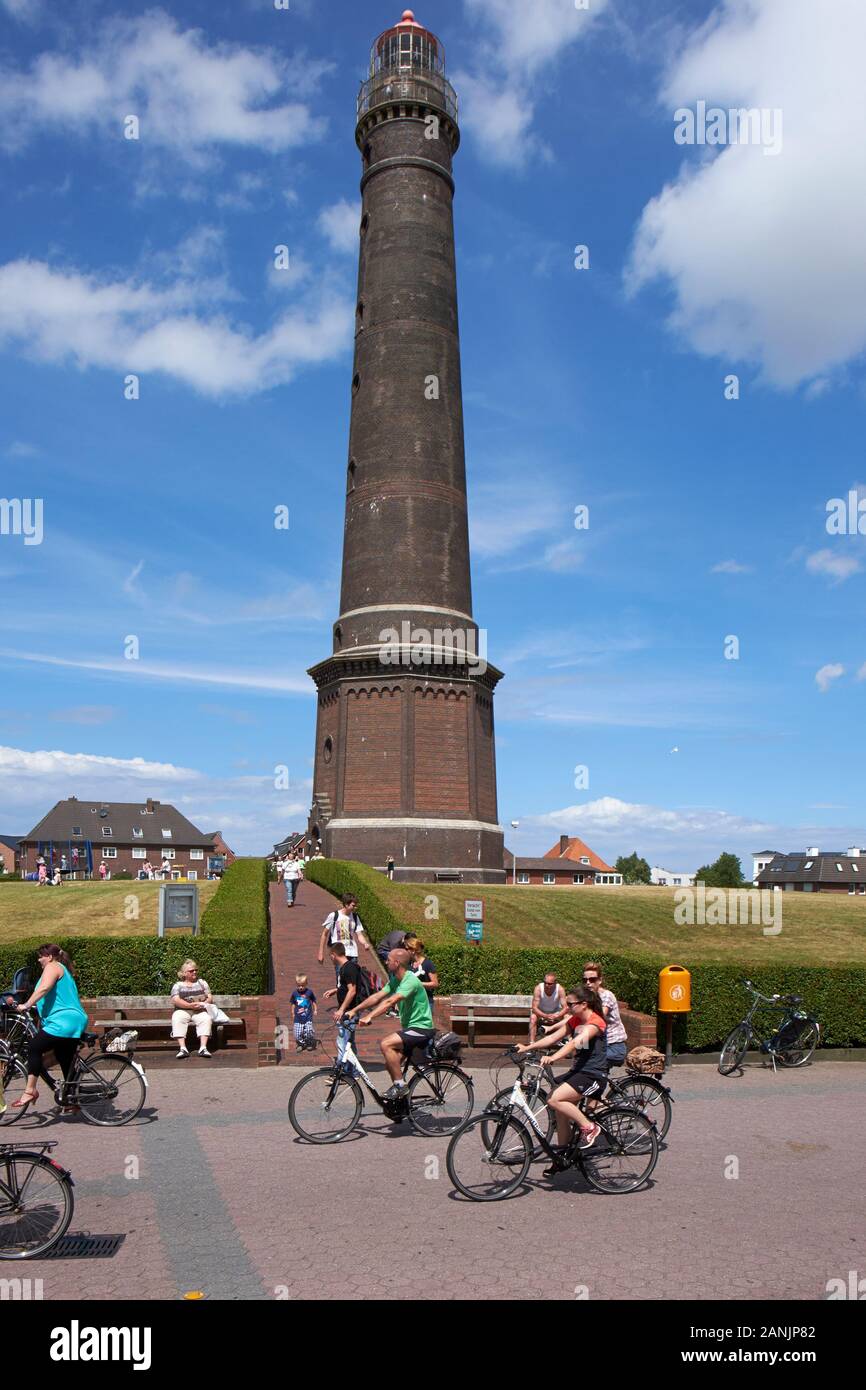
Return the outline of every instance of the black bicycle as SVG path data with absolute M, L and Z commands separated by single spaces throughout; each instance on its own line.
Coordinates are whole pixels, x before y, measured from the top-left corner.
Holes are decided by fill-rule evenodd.
M 800 1067 L 809 1061 L 820 1041 L 820 1024 L 816 1018 L 797 1007 L 804 1002 L 801 997 L 793 995 L 778 995 L 766 996 L 760 993 L 750 980 L 743 979 L 739 982 L 754 998 L 746 1016 L 729 1034 L 723 1044 L 717 1069 L 721 1075 L 727 1076 L 739 1069 L 749 1048 L 757 1046 L 760 1053 L 770 1056 L 775 1071 L 777 1063 L 784 1067 Z M 753 1021 L 754 1015 L 762 1005 L 782 1013 L 782 1020 L 768 1037 L 765 1030 L 759 1031 Z
M 100 1036 L 86 1032 L 81 1038 L 67 1079 L 58 1078 L 47 1072 L 44 1076 L 53 1089 L 55 1103 L 58 1107 L 79 1112 L 88 1123 L 100 1126 L 118 1127 L 130 1123 L 141 1111 L 147 1095 L 147 1080 L 142 1066 L 123 1053 L 109 1051 L 111 1044 L 124 1030 L 117 1027 Z M 0 1124 L 13 1124 L 23 1116 L 29 1107 L 13 1107 L 9 1102 L 10 1096 L 17 1101 L 26 1087 L 27 1073 L 25 1062 L 29 1040 L 38 1030 L 32 1016 L 15 1012 L 0 1042 L 0 1064 L 7 1101 L 6 1111 L 0 1116 Z M 6 1015 L 15 1011 L 3 1010 Z M 90 1055 L 82 1055 L 85 1048 Z
M 603 1098 L 605 1104 L 634 1106 L 656 1126 L 660 1142 L 666 1137 L 671 1124 L 673 1099 L 670 1089 L 655 1076 L 643 1073 L 633 1073 L 616 1078 L 609 1077 L 607 1090 Z M 517 1067 L 526 1100 L 541 1125 L 549 1142 L 554 1129 L 554 1116 L 548 1105 L 550 1095 L 557 1085 L 556 1079 L 538 1052 L 519 1054 L 515 1046 L 505 1049 L 504 1056 L 509 1064 Z M 497 1091 L 492 1103 L 501 1107 L 510 1102 L 514 1082 Z M 498 1059 L 493 1065 L 498 1074 L 502 1069 L 502 1059 Z M 540 1146 L 535 1142 L 535 1157 L 541 1153 Z
M 509 1104 L 491 1103 L 481 1114 L 469 1118 L 449 1142 L 446 1160 L 448 1174 L 458 1192 L 473 1201 L 492 1201 L 507 1198 L 525 1182 L 537 1148 L 564 1167 L 578 1167 L 590 1187 L 605 1194 L 621 1194 L 637 1190 L 647 1183 L 656 1165 L 659 1152 L 656 1126 L 633 1106 L 597 1106 L 592 1115 L 601 1132 L 591 1147 L 580 1148 L 581 1131 L 575 1126 L 565 1152 L 555 1152 L 540 1121 L 526 1101 L 519 1077 L 515 1082 Z
M 459 1057 L 459 1040 L 448 1034 L 435 1037 L 423 1048 L 415 1049 L 411 1057 L 404 1057 L 402 1071 L 404 1082 L 410 1068 L 414 1074 L 404 1095 L 391 1099 L 377 1090 L 360 1061 L 353 1046 L 357 1020 L 343 1019 L 342 1026 L 348 1035 L 341 1056 L 330 1067 L 308 1073 L 293 1089 L 288 1104 L 289 1118 L 298 1135 L 309 1142 L 321 1144 L 338 1142 L 348 1137 L 359 1124 L 364 1106 L 364 1095 L 357 1078 L 363 1081 L 371 1097 L 389 1119 L 396 1123 L 407 1120 L 418 1133 L 432 1137 L 453 1134 L 473 1111 L 474 1087 L 472 1080 L 447 1053 L 456 1048 Z
M 53 1249 L 68 1229 L 74 1210 L 73 1181 L 69 1172 L 48 1156 L 57 1141 L 48 1141 L 35 1144 L 0 1144 L 0 1260 L 26 1260 L 45 1255 Z

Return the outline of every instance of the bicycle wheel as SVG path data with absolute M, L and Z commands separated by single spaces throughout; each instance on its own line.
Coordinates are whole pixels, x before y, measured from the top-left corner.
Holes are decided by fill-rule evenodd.
M 617 1098 L 622 1098 L 624 1103 L 633 1105 L 651 1121 L 655 1124 L 659 1139 L 663 1140 L 669 1129 L 672 1117 L 672 1102 L 665 1088 L 654 1078 L 648 1076 L 636 1075 L 625 1077 L 614 1083 L 612 1088 Z
M 488 1111 L 469 1119 L 450 1141 L 446 1158 L 448 1175 L 458 1191 L 472 1201 L 492 1201 L 507 1197 L 524 1182 L 532 1161 L 532 1143 L 526 1127 L 506 1112 Z
M 433 1064 L 416 1073 L 409 1085 L 408 1098 L 410 1123 L 419 1133 L 433 1137 L 454 1133 L 471 1115 L 474 1102 L 474 1089 L 472 1080 L 458 1067 L 442 1064 Z
M 608 1109 L 596 1118 L 603 1131 L 591 1149 L 578 1150 L 578 1163 L 589 1185 L 605 1194 L 618 1194 L 636 1190 L 648 1180 L 654 1169 L 658 1158 L 658 1140 L 655 1126 L 640 1112 L 634 1108 L 617 1106 Z
M 718 1065 L 718 1070 L 721 1075 L 727 1076 L 739 1068 L 746 1053 L 751 1037 L 751 1031 L 747 1023 L 740 1023 L 728 1036 L 723 1045 Z
M 555 1115 L 547 1103 L 550 1093 L 550 1088 L 534 1094 L 528 1098 L 529 1107 L 544 1136 L 548 1143 L 552 1143 L 555 1127 Z M 507 1088 L 498 1092 L 490 1105 L 502 1110 L 509 1104 L 513 1088 Z M 533 1144 L 533 1159 L 536 1160 L 543 1156 L 545 1152 L 527 1120 L 527 1126 L 532 1134 Z
M 0 1061 L 2 1068 L 2 1082 L 6 1108 L 0 1116 L 0 1125 L 12 1125 L 27 1112 L 27 1107 L 13 1109 L 13 1102 L 19 1099 L 27 1085 L 27 1069 L 20 1060 L 7 1054 Z
M 20 1149 L 7 1156 L 0 1154 L 0 1260 L 19 1260 L 35 1258 L 48 1252 L 61 1238 L 70 1224 L 74 1208 L 74 1198 L 71 1184 L 64 1172 L 45 1155 Z
M 805 1064 L 811 1057 L 819 1041 L 820 1027 L 816 1019 L 810 1018 L 804 1018 L 801 1022 L 801 1026 L 796 1039 L 792 1044 L 785 1046 L 784 1050 L 776 1053 L 776 1059 L 783 1067 L 798 1067 Z
M 358 1124 L 363 1108 L 363 1098 L 361 1090 L 353 1079 L 330 1068 L 307 1073 L 294 1088 L 288 1102 L 289 1119 L 298 1135 L 309 1142 L 321 1144 L 338 1142 L 348 1136 Z
M 133 1063 L 121 1055 L 107 1053 L 87 1058 L 79 1058 L 76 1072 L 67 1091 L 68 1103 L 79 1105 L 83 1118 L 89 1123 L 100 1126 L 120 1127 L 127 1124 L 137 1116 L 144 1105 L 147 1090 L 144 1076 Z

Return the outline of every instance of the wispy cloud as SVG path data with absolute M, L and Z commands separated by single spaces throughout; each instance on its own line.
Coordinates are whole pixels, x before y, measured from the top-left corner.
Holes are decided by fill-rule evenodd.
M 340 253 L 357 255 L 361 206 L 360 202 L 342 199 L 321 211 L 317 225 L 328 241 L 332 249 Z
M 821 693 L 826 693 L 834 681 L 839 679 L 844 673 L 845 669 L 843 665 L 839 663 L 833 663 L 822 666 L 815 674 L 815 681 Z
M 306 676 L 277 675 L 267 672 L 210 669 L 170 663 L 139 661 L 120 659 L 116 660 L 58 657 L 48 654 L 5 649 L 0 649 L 0 659 L 13 662 L 17 661 L 53 667 L 93 671 L 110 677 L 133 682 L 139 679 L 160 681 L 178 684 L 199 684 L 271 692 L 298 694 L 310 696 L 313 692 L 312 683 Z
M 809 573 L 828 577 L 836 583 L 843 582 L 863 569 L 860 561 L 853 555 L 839 551 L 827 549 L 823 549 L 809 555 L 806 560 L 806 567 Z
M 729 559 L 715 564 L 711 569 L 710 573 L 715 573 L 737 575 L 745 574 L 753 572 L 753 566 L 741 563 L 733 559 Z

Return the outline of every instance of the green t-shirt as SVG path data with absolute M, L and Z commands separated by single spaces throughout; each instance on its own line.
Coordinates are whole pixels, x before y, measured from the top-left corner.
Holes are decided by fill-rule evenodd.
M 396 994 L 401 1024 L 404 1030 L 414 1028 L 433 1029 L 432 1014 L 427 992 L 417 976 L 408 971 L 404 975 L 402 981 L 398 981 L 396 976 L 390 976 L 386 988 L 388 994 Z

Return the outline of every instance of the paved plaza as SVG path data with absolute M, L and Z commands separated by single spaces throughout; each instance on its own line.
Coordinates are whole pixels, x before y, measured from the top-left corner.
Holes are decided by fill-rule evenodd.
M 100 1258 L 63 1257 L 3 1267 L 1 1274 L 41 1279 L 44 1299 L 176 1299 L 194 1290 L 212 1299 L 448 1298 L 823 1299 L 828 1279 L 866 1271 L 862 1166 L 866 1063 L 820 1062 L 801 1072 L 774 1074 L 754 1064 L 738 1079 L 722 1079 L 712 1066 L 693 1064 L 674 1068 L 674 1121 L 649 1189 L 623 1197 L 595 1195 L 572 1173 L 547 1183 L 536 1165 L 528 1189 L 503 1203 L 472 1204 L 454 1196 L 445 1169 L 446 1140 L 430 1140 L 365 1113 L 362 1132 L 336 1146 L 315 1147 L 298 1142 L 287 1118 L 287 1098 L 300 1073 L 294 1068 L 213 1071 L 195 1058 L 174 1070 L 152 1071 L 148 1104 L 136 1123 L 123 1130 L 100 1130 L 44 1109 L 1 1131 L 4 1140 L 59 1139 L 57 1155 L 76 1177 L 76 1209 L 70 1233 L 125 1237 L 113 1255 Z M 474 1071 L 478 1100 L 491 1094 L 487 1071 Z M 369 1253 L 378 1234 L 384 1250 Z

